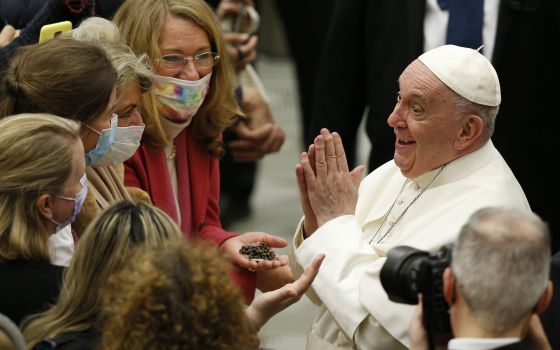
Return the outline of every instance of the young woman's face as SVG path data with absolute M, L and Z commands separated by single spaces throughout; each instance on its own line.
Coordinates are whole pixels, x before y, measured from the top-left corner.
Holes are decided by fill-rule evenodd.
M 204 30 L 192 21 L 171 15 L 168 15 L 163 26 L 158 45 L 162 57 L 168 55 L 182 55 L 189 58 L 182 67 L 174 68 L 167 67 L 161 60 L 156 66 L 156 71 L 158 75 L 186 80 L 195 81 L 200 79 L 212 72 L 213 67 L 201 67 L 194 62 L 193 57 L 203 53 L 211 52 L 212 48 L 208 36 Z
M 75 201 L 73 200 L 69 200 L 66 198 L 75 198 L 82 189 L 81 179 L 85 173 L 85 165 L 84 150 L 82 142 L 76 142 L 73 148 L 72 161 L 72 168 L 70 176 L 66 181 L 61 191 L 56 195 L 51 195 L 52 205 L 52 219 L 57 222 L 64 222 L 71 216 L 74 209 Z M 56 224 L 49 220 L 44 221 L 51 227 L 51 232 L 54 232 Z
M 112 92 L 108 103 L 104 111 L 95 119 L 88 126 L 92 128 L 100 133 L 103 129 L 107 129 L 111 127 L 111 120 L 113 116 L 117 95 L 116 94 L 116 87 L 114 87 Z M 89 128 L 82 126 L 82 132 L 81 137 L 85 153 L 89 152 L 91 150 L 95 147 L 97 143 L 100 135 Z

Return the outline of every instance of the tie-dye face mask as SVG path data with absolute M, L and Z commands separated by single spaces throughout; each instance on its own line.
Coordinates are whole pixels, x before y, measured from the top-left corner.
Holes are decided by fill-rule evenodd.
M 189 122 L 196 113 L 203 102 L 208 90 L 211 74 L 210 74 L 196 81 L 183 80 L 169 77 L 156 76 L 155 92 L 160 102 L 160 110 L 164 117 L 175 122 Z

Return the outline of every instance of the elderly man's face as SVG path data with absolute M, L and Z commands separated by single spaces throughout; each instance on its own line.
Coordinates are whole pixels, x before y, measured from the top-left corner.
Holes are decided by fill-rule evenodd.
M 461 130 L 461 124 L 456 112 L 451 90 L 446 86 L 423 64 L 418 60 L 414 60 L 399 77 L 399 91 L 395 108 L 388 119 L 388 123 L 394 130 L 396 137 L 394 159 L 395 163 L 406 178 L 414 178 L 440 166 L 458 157 L 453 143 Z

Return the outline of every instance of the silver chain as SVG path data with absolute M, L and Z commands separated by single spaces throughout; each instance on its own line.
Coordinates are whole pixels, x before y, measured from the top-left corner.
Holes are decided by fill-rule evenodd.
M 440 174 L 447 165 L 445 163 L 426 186 L 423 188 L 421 190 L 411 202 L 403 211 L 394 222 L 394 223 L 390 225 L 387 231 L 376 243 L 380 243 L 391 231 L 397 224 L 408 210 L 415 202 L 431 185 Z M 372 238 L 370 239 L 369 244 L 371 244 L 376 238 L 380 231 L 383 227 L 390 213 L 394 207 L 398 199 L 404 190 L 406 186 L 410 181 L 410 179 L 406 179 L 402 187 L 394 201 L 385 215 L 380 226 L 377 230 Z

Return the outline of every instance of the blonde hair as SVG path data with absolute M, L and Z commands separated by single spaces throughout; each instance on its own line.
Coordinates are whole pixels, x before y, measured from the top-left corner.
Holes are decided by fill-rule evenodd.
M 19 49 L 17 54 L 13 57 L 3 79 L 3 95 L 0 104 L 0 117 L 22 113 L 50 113 L 62 117 L 77 120 L 88 124 L 100 117 L 107 107 L 116 82 L 116 73 L 104 50 L 95 44 L 73 40 L 56 38 L 41 44 L 30 45 Z
M 17 349 L 14 343 L 10 337 L 1 329 L 0 330 L 0 349 L 7 350 L 17 350 Z
M 202 28 L 208 36 L 213 51 L 220 55 L 220 60 L 213 70 L 209 91 L 202 105 L 193 120 L 193 133 L 198 141 L 211 156 L 218 157 L 222 155 L 224 150 L 219 138 L 224 129 L 234 122 L 235 115 L 242 114 L 236 102 L 234 95 L 234 72 L 223 41 L 218 23 L 210 7 L 203 0 L 127 0 L 121 5 L 114 18 L 124 40 L 135 52 L 146 52 L 152 62 L 156 62 L 160 57 L 158 44 L 164 23 L 169 14 L 184 19 L 192 21 Z M 169 143 L 161 125 L 157 99 L 154 94 L 150 93 L 144 96 L 142 103 L 142 113 L 145 118 L 146 129 L 143 135 L 145 142 L 153 146 L 163 148 Z
M 227 263 L 220 255 L 217 248 L 206 242 L 188 242 L 182 240 L 168 242 L 158 249 L 140 250 L 135 255 L 120 272 L 112 276 L 110 286 L 104 293 L 103 303 L 106 316 L 102 331 L 102 349 L 191 349 L 242 350 L 258 347 L 259 343 L 254 326 L 244 314 L 245 307 L 239 288 L 228 279 Z
M 48 239 L 51 233 L 47 231 L 43 219 L 35 205 L 39 196 L 48 193 L 59 193 L 70 176 L 73 166 L 72 160 L 76 145 L 80 141 L 78 124 L 67 119 L 45 114 L 23 114 L 0 119 L 0 261 L 9 261 L 17 259 L 34 260 L 50 262 Z
M 69 268 L 65 271 L 60 294 L 56 304 L 23 326 L 23 333 L 30 347 L 45 339 L 68 333 L 94 329 L 98 329 L 100 321 L 102 291 L 108 283 L 109 276 L 120 269 L 130 258 L 135 247 L 160 247 L 166 240 L 183 237 L 181 231 L 173 221 L 164 212 L 150 205 L 141 203 L 137 204 L 127 201 L 121 201 L 103 211 L 90 225 L 80 240 Z
M 136 55 L 127 45 L 113 45 L 105 45 L 104 48 L 106 50 L 117 73 L 117 104 L 121 102 L 125 95 L 126 89 L 128 84 L 133 81 L 137 81 L 141 92 L 143 94 L 147 92 L 152 88 L 154 81 L 154 74 L 152 67 L 146 54 Z
M 153 85 L 154 79 L 154 73 L 147 54 L 142 54 L 136 55 L 124 42 L 121 38 L 119 30 L 114 22 L 98 17 L 91 17 L 86 19 L 76 28 L 70 31 L 62 33 L 61 36 L 80 41 L 90 42 L 99 45 L 106 51 L 117 74 L 117 104 L 121 102 L 124 97 L 127 85 L 132 81 L 136 80 L 142 93 L 149 91 Z

